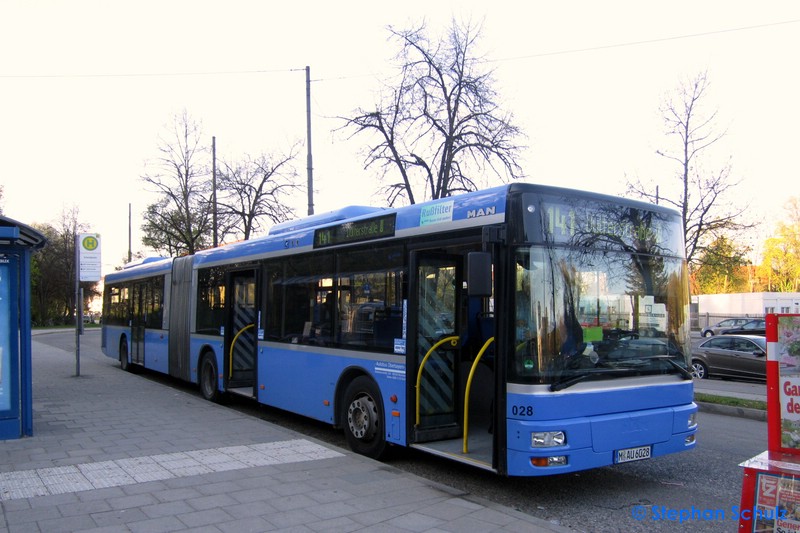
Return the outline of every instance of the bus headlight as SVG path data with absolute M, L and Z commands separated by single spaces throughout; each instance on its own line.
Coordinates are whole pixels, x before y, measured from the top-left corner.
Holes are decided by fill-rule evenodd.
M 563 446 L 566 442 L 565 432 L 561 431 L 551 431 L 547 432 L 533 432 L 531 435 L 531 446 L 535 448 L 552 447 Z
M 696 426 L 697 425 L 696 418 L 696 412 L 695 412 L 691 414 L 690 413 L 688 420 L 688 428 L 692 428 Z

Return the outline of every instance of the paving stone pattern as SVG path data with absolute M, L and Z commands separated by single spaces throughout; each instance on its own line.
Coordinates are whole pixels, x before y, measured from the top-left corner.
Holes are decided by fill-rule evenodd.
M 0 441 L 0 532 L 166 532 L 170 531 L 227 532 L 295 531 L 300 532 L 419 532 L 566 531 L 564 528 L 404 473 L 392 467 L 316 441 L 120 369 L 99 351 L 99 334 L 95 329 L 81 338 L 81 377 L 75 377 L 75 353 L 50 346 L 46 338 L 35 334 L 33 346 L 34 398 L 34 437 Z

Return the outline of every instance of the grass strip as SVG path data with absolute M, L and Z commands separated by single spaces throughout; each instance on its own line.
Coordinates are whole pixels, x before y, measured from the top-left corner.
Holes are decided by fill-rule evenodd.
M 757 409 L 762 410 L 767 410 L 767 403 L 764 401 L 743 399 L 731 397 L 727 397 L 701 393 L 695 393 L 694 397 L 696 401 L 743 408 Z

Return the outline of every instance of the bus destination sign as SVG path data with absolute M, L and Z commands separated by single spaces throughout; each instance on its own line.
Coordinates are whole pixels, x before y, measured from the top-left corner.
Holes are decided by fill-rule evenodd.
M 395 236 L 396 214 L 390 214 L 368 219 L 345 223 L 315 230 L 314 237 L 314 248 L 320 248 L 344 244 L 353 243 L 386 237 Z
M 541 210 L 541 221 L 545 239 L 551 242 L 576 245 L 587 244 L 604 248 L 618 249 L 628 247 L 635 249 L 647 248 L 660 250 L 662 253 L 679 254 L 683 253 L 682 236 L 679 231 L 680 221 L 677 216 L 654 210 L 648 210 L 632 206 L 619 206 L 598 201 L 566 201 L 552 200 L 548 198 L 542 201 Z

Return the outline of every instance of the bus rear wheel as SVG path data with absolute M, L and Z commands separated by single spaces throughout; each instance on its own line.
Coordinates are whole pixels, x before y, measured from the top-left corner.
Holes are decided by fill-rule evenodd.
M 204 399 L 217 403 L 220 399 L 220 393 L 218 387 L 218 375 L 216 362 L 212 354 L 205 354 L 202 358 L 199 366 L 198 377 L 200 391 Z
M 128 345 L 127 340 L 124 336 L 120 342 L 119 356 L 120 368 L 124 371 L 130 371 L 129 360 Z
M 384 434 L 384 420 L 382 414 L 382 403 L 380 399 L 380 393 L 373 381 L 366 377 L 360 376 L 352 381 L 345 390 L 342 415 L 345 437 L 352 451 L 378 460 L 385 454 L 387 446 Z

